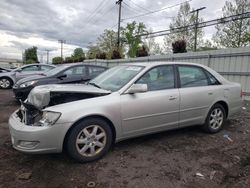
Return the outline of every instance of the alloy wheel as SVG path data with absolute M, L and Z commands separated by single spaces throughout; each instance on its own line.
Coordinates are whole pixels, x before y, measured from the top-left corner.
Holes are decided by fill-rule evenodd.
M 5 89 L 10 87 L 10 81 L 7 79 L 4 78 L 0 80 L 0 87 Z
M 103 150 L 105 146 L 107 141 L 107 137 L 106 133 L 104 129 L 98 125 L 90 125 L 81 130 L 77 137 L 76 142 L 76 147 L 78 152 L 83 156 L 87 157 L 91 157 L 95 156 Z
M 224 119 L 222 110 L 219 108 L 215 108 L 211 113 L 209 119 L 209 124 L 212 129 L 217 129 L 221 127 L 223 123 L 223 121 Z

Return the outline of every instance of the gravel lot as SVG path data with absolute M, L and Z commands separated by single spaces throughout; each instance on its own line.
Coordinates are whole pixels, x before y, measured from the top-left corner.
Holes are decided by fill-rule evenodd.
M 19 106 L 13 98 L 11 90 L 0 90 L 0 187 L 92 187 L 179 187 L 240 187 L 250 187 L 250 103 L 245 102 L 241 113 L 231 118 L 226 124 L 224 130 L 217 134 L 210 135 L 205 133 L 198 127 L 193 127 L 142 137 L 121 142 L 115 145 L 112 150 L 102 159 L 96 162 L 85 164 L 79 164 L 73 161 L 65 154 L 29 155 L 21 153 L 12 149 L 7 121 L 10 114 Z M 231 140 L 224 137 L 227 134 Z

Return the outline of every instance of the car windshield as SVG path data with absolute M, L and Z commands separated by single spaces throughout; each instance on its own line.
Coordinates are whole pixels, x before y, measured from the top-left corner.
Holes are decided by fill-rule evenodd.
M 143 66 L 123 65 L 121 66 L 117 66 L 110 69 L 101 74 L 97 77 L 90 81 L 89 84 L 90 84 L 103 89 L 112 91 L 113 92 L 118 90 L 128 83 L 131 79 L 135 77 L 144 67 Z
M 56 74 L 69 67 L 68 65 L 63 65 L 59 66 L 44 73 L 45 74 L 47 75 L 45 76 L 51 76 Z

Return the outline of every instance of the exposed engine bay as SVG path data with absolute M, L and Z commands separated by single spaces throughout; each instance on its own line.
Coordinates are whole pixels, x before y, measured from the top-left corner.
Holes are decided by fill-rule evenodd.
M 90 86 L 81 84 L 81 85 L 48 85 L 35 87 L 30 93 L 26 101 L 21 102 L 21 108 L 17 112 L 17 116 L 21 119 L 19 120 L 27 125 L 31 125 L 36 123 L 41 120 L 43 114 L 42 110 L 47 107 L 61 104 L 75 101 L 80 100 L 103 96 L 111 93 L 112 92 Z M 67 89 L 66 91 L 66 86 L 68 86 Z

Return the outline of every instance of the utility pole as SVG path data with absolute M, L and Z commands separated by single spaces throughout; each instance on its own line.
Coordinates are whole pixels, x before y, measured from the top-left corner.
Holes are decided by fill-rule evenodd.
M 242 27 L 242 20 L 243 22 L 242 16 L 241 16 L 239 29 L 238 42 L 238 47 L 240 47 L 241 41 Z M 241 15 L 242 13 L 243 15 L 244 11 L 244 7 L 242 7 Z
M 49 52 L 53 50 L 51 50 L 45 49 L 45 50 L 47 53 L 47 64 L 49 64 Z
M 120 30 L 121 16 L 121 9 L 122 1 L 124 0 L 117 0 L 119 1 L 115 1 L 117 2 L 115 3 L 119 5 L 119 9 L 118 24 L 118 30 L 117 43 L 117 47 L 119 51 L 120 41 Z
M 61 40 L 61 39 L 57 41 L 60 43 L 61 43 L 61 56 L 63 62 L 63 43 L 66 43 L 66 40 Z
M 200 8 L 199 8 L 190 12 L 191 13 L 195 13 L 196 11 L 196 15 L 195 28 L 195 36 L 194 47 L 194 51 L 198 50 L 197 49 L 197 34 L 198 30 L 199 18 L 199 11 L 204 9 L 207 7 L 202 7 Z

